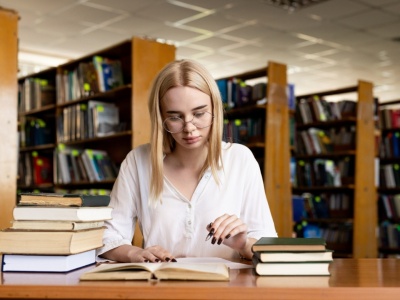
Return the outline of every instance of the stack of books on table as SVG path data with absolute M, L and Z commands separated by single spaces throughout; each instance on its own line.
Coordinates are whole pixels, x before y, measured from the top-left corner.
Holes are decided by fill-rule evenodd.
M 318 238 L 290 238 L 268 237 L 263 237 L 253 245 L 252 250 L 254 254 L 252 262 L 256 272 L 258 275 L 279 276 L 330 276 L 329 265 L 333 260 L 332 255 L 333 251 L 326 249 L 326 244 L 324 239 Z
M 13 212 L 14 220 L 10 228 L 0 231 L 0 251 L 3 255 L 2 260 L 2 271 L 49 272 L 68 272 L 95 263 L 96 259 L 95 250 L 103 246 L 104 221 L 111 218 L 112 208 L 108 206 L 110 201 L 110 196 L 103 195 L 63 194 L 43 193 L 41 194 L 21 194 L 20 200 Z

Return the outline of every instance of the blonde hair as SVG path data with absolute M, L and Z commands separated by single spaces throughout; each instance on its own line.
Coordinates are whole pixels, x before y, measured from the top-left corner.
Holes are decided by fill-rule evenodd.
M 222 168 L 221 149 L 221 145 L 223 133 L 223 107 L 220 93 L 217 84 L 211 75 L 203 66 L 196 62 L 191 60 L 177 60 L 170 63 L 161 70 L 154 80 L 149 99 L 148 105 L 151 122 L 151 168 L 150 193 L 149 205 L 154 206 L 161 201 L 160 197 L 163 189 L 163 161 L 164 155 L 172 152 L 175 146 L 175 142 L 171 134 L 167 132 L 163 129 L 160 101 L 169 89 L 180 86 L 195 88 L 211 97 L 212 113 L 214 117 L 211 127 L 208 143 L 208 153 L 206 161 L 202 169 L 200 176 L 202 176 L 207 168 L 210 167 L 214 179 L 219 183 L 218 175 L 217 171 Z

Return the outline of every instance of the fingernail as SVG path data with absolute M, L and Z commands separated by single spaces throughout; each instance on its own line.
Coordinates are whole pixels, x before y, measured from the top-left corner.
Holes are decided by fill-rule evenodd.
M 228 239 L 231 235 L 232 234 L 228 234 L 225 238 L 226 239 Z
M 176 262 L 178 261 L 174 258 L 170 261 L 175 262 Z
M 211 243 L 214 244 L 215 244 L 217 240 L 215 239 L 217 238 L 213 237 Z
M 145 258 L 144 262 L 147 263 L 150 261 L 146 259 Z
M 217 244 L 220 245 L 222 243 L 223 239 L 221 238 L 219 238 Z
M 212 227 L 212 223 L 213 225 L 212 221 L 207 227 L 209 228 Z
M 165 259 L 166 262 L 169 262 L 170 260 L 169 256 L 168 258 L 167 256 Z
M 157 257 L 155 260 L 155 262 L 159 262 L 160 261 Z
M 211 227 L 210 234 L 214 234 L 215 230 L 216 229 L 212 228 Z

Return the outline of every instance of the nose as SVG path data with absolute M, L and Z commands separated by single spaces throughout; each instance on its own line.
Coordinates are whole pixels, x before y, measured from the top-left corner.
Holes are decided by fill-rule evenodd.
M 188 132 L 189 133 L 195 130 L 196 128 L 196 127 L 193 123 L 193 117 L 192 119 L 188 121 L 184 121 L 183 130 L 184 132 Z

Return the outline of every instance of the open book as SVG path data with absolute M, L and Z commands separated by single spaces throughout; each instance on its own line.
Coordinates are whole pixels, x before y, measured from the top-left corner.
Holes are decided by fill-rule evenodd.
M 92 270 L 85 273 L 80 276 L 80 280 L 147 280 L 151 279 L 166 280 L 187 280 L 210 281 L 229 281 L 229 269 L 225 264 L 221 263 L 196 264 L 173 262 L 166 263 L 107 263 L 99 265 Z

